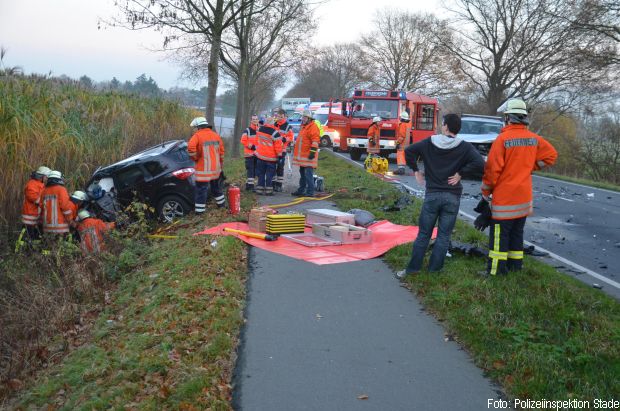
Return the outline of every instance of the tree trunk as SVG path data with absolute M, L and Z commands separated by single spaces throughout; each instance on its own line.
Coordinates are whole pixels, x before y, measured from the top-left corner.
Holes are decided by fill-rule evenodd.
M 205 116 L 210 125 L 215 125 L 215 109 L 218 83 L 219 81 L 219 66 L 222 41 L 224 16 L 224 0 L 217 0 L 216 9 L 213 13 L 213 26 L 209 61 L 207 69 L 208 81 L 207 99 L 206 103 Z
M 221 45 L 221 36 L 213 36 L 211 47 L 209 61 L 207 69 L 208 76 L 207 97 L 205 113 L 205 116 L 210 125 L 215 125 L 215 110 L 217 91 L 219 76 L 219 56 Z
M 232 153 L 233 157 L 237 157 L 240 153 L 240 142 L 239 140 L 243 129 L 247 127 L 248 121 L 247 111 L 249 91 L 247 87 L 248 69 L 247 57 L 242 57 L 239 66 L 239 76 L 237 84 L 237 96 L 235 122 L 233 136 Z
M 496 88 L 491 88 L 488 93 L 487 104 L 487 115 L 496 116 L 497 114 L 497 110 L 501 105 L 504 101 L 505 97 L 504 93 L 500 90 Z

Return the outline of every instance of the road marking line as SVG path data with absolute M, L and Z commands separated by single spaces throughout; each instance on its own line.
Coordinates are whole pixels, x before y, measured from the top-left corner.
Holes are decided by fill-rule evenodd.
M 571 261 L 544 248 L 525 240 L 524 239 L 524 244 L 529 246 L 533 246 L 542 251 L 548 253 L 550 257 L 554 259 L 570 266 L 573 268 L 591 276 L 616 288 L 620 290 L 620 283 L 619 283 L 608 278 L 589 269 Z M 459 211 L 460 214 L 474 221 L 475 217 L 463 211 Z
M 619 283 L 608 278 L 591 270 L 554 253 L 540 246 L 524 240 L 524 244 L 530 246 L 534 246 L 540 250 L 549 254 L 550 257 L 554 259 L 570 266 L 575 269 L 583 272 L 620 290 L 620 283 Z M 341 157 L 350 162 L 363 168 L 363 165 L 352 160 L 339 153 L 332 153 Z M 419 192 L 420 190 L 415 189 L 404 183 L 400 182 L 401 185 L 407 189 L 414 192 Z M 474 216 L 460 210 L 459 213 L 471 220 L 475 220 Z
M 620 194 L 619 192 L 606 189 L 589 186 L 577 183 L 575 183 L 563 180 L 542 176 L 534 174 L 533 177 L 544 179 L 558 183 L 563 183 L 570 184 L 581 187 L 595 190 L 599 190 L 605 192 L 615 194 Z
M 562 200 L 570 202 L 574 202 L 574 200 L 557 196 L 557 195 L 552 194 L 538 191 L 534 191 L 537 193 L 541 195 L 547 196 Z

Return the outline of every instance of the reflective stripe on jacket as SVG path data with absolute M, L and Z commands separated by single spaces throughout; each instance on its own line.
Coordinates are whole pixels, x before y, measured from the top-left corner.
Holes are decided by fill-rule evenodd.
M 45 185 L 42 181 L 35 179 L 30 179 L 25 186 L 24 195 L 24 202 L 23 202 L 21 219 L 23 224 L 31 226 L 37 225 L 39 220 L 40 210 L 39 204 L 41 198 L 41 194 L 45 187 Z
M 368 139 L 368 143 L 367 152 L 369 153 L 378 154 L 380 151 L 380 128 L 377 123 L 373 123 L 369 128 L 367 133 Z
M 256 155 L 259 159 L 270 162 L 276 162 L 283 149 L 283 145 L 281 137 L 279 133 L 275 127 L 271 125 L 263 125 L 258 129 L 257 134 L 258 143 L 257 146 Z
M 80 236 L 81 246 L 82 250 L 87 254 L 100 253 L 104 248 L 104 237 L 103 239 L 104 232 L 114 227 L 114 223 L 106 223 L 99 219 L 95 218 L 88 218 L 78 223 L 77 230 Z
M 318 126 L 312 121 L 302 126 L 294 145 L 293 154 L 293 164 L 299 166 L 317 168 L 318 164 L 318 150 L 320 139 Z M 315 152 L 314 158 L 310 161 L 309 156 L 311 150 Z
M 198 130 L 190 139 L 187 150 L 190 156 L 196 163 L 195 173 L 196 181 L 201 182 L 211 181 L 219 178 L 221 173 L 224 156 L 224 145 L 219 135 L 211 129 L 204 128 Z
M 510 124 L 503 128 L 491 147 L 485 168 L 481 189 L 483 195 L 488 196 L 492 194 L 491 210 L 493 218 L 497 220 L 514 219 L 530 215 L 533 210 L 533 200 L 531 172 L 546 166 L 553 165 L 557 158 L 557 152 L 553 146 L 543 138 L 527 129 L 526 125 L 516 124 Z
M 42 192 L 40 202 L 43 228 L 43 232 L 48 233 L 65 233 L 69 232 L 69 223 L 72 212 L 72 204 L 70 200 L 69 195 L 65 187 L 61 185 L 46 186 Z
M 249 127 L 245 129 L 240 140 L 242 145 L 244 148 L 244 157 L 248 158 L 255 156 L 255 150 L 250 150 L 249 147 L 253 145 L 253 146 L 258 147 L 257 129 L 254 125 L 250 125 Z

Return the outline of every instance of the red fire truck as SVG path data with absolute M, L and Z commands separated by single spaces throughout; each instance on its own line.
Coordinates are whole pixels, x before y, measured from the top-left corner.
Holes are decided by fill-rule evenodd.
M 383 90 L 355 90 L 352 98 L 342 100 L 331 100 L 328 116 L 328 125 L 340 133 L 340 150 L 349 152 L 352 160 L 359 160 L 366 151 L 368 141 L 367 132 L 372 122 L 372 117 L 379 116 L 383 119 L 380 123 L 380 141 L 381 155 L 386 156 L 396 152 L 395 145 L 397 127 L 401 113 L 406 111 L 410 115 L 412 130 L 411 134 L 412 142 L 417 142 L 436 133 L 438 122 L 438 103 L 436 99 L 411 92 Z M 335 108 L 337 102 L 342 103 L 337 113 Z

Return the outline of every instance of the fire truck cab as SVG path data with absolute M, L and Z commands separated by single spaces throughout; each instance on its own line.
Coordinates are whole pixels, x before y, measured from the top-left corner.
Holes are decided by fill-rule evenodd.
M 406 145 L 419 141 L 436 133 L 438 122 L 438 103 L 436 99 L 410 92 L 383 90 L 355 90 L 352 98 L 341 100 L 330 100 L 328 118 L 328 124 L 340 134 L 340 151 L 349 151 L 352 160 L 359 160 L 366 151 L 368 142 L 367 132 L 372 122 L 372 117 L 379 116 L 383 120 L 379 123 L 380 129 L 380 143 L 381 155 L 386 157 L 396 152 L 396 132 L 401 112 L 409 113 L 411 125 L 411 136 Z M 337 110 L 336 103 L 341 103 Z

